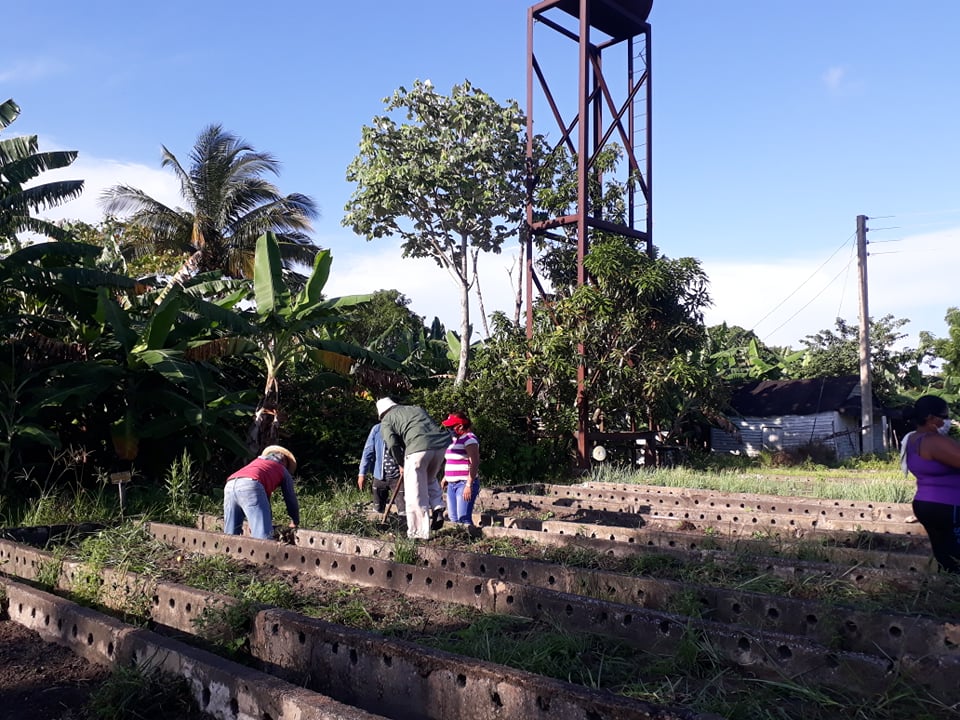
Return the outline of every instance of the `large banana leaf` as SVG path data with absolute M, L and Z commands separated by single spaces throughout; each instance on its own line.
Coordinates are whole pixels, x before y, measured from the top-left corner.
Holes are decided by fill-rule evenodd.
M 10 125 L 20 114 L 20 107 L 11 99 L 9 99 L 0 104 L 0 130 Z
M 20 423 L 14 426 L 13 433 L 14 437 L 26 440 L 56 449 L 60 447 L 60 441 L 57 435 L 38 425 L 32 424 L 24 424 Z
M 84 181 L 59 181 L 32 186 L 15 193 L 0 197 L 0 209 L 21 214 L 53 207 L 80 196 L 83 189 Z
M 77 151 L 60 151 L 37 153 L 36 136 L 30 138 L 15 138 L 8 140 L 0 141 L 0 160 L 3 164 L 3 172 L 10 182 L 21 185 L 35 178 L 44 171 L 52 169 L 59 169 L 69 166 L 77 157 Z M 19 148 L 7 144 L 30 139 L 34 142 L 23 142 Z M 13 157 L 3 158 L 7 153 L 13 153 Z M 16 152 L 24 153 L 17 158 Z M 47 183 L 47 188 L 56 183 Z
M 159 305 L 155 309 L 142 333 L 140 341 L 134 348 L 133 352 L 140 354 L 148 350 L 158 350 L 164 348 L 171 330 L 180 312 L 181 304 L 180 287 L 175 287 L 172 291 L 164 296 Z
M 254 274 L 254 293 L 257 313 L 263 317 L 285 309 L 286 303 L 282 300 L 289 295 L 283 282 L 281 258 L 275 235 L 271 233 L 266 233 L 258 238 L 256 246 Z
M 293 310 L 295 315 L 302 315 L 306 308 L 316 307 L 323 302 L 323 290 L 328 279 L 333 255 L 327 250 L 323 250 L 317 254 L 314 261 L 313 270 L 304 288 L 295 300 Z
M 45 242 L 26 246 L 12 253 L 2 260 L 7 263 L 25 264 L 48 258 L 55 258 L 94 259 L 102 253 L 102 248 L 92 245 L 82 243 L 60 242 Z
M 131 328 L 130 317 L 110 295 L 105 287 L 101 287 L 98 291 L 98 302 L 96 314 L 96 318 L 100 323 L 108 326 L 112 329 L 114 336 L 121 345 L 125 353 L 130 352 L 137 340 L 137 333 Z

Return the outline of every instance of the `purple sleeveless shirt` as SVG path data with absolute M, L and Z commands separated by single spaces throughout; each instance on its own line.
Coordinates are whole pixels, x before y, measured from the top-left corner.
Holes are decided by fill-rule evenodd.
M 960 470 L 935 460 L 922 458 L 918 453 L 920 441 L 924 440 L 922 436 L 918 438 L 909 438 L 906 451 L 907 468 L 917 479 L 917 490 L 914 499 L 950 505 L 960 505 Z

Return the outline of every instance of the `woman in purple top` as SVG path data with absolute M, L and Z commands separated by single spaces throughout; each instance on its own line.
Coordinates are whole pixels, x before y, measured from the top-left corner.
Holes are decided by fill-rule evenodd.
M 927 394 L 916 401 L 912 413 L 917 429 L 904 438 L 906 464 L 917 480 L 917 489 L 913 503 L 913 513 L 925 529 L 931 542 L 933 555 L 943 570 L 960 573 L 960 444 L 948 437 L 951 425 L 947 403 L 943 398 Z

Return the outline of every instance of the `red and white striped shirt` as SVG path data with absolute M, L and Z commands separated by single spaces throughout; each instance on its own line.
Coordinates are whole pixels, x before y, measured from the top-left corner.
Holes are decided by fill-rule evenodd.
M 445 458 L 444 479 L 449 483 L 462 482 L 470 480 L 470 472 L 471 462 L 466 450 L 467 445 L 479 445 L 478 439 L 474 433 L 468 431 L 454 439 L 445 452 Z

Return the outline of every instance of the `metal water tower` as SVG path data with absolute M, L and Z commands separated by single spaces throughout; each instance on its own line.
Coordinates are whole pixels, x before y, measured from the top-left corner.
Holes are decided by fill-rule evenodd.
M 647 20 L 654 0 L 544 0 L 528 8 L 527 97 L 527 150 L 532 169 L 534 132 L 545 135 L 554 147 L 564 146 L 577 160 L 577 200 L 573 214 L 534 220 L 533 198 L 536 179 L 532 174 L 528 181 L 531 190 L 527 208 L 527 232 L 525 248 L 527 336 L 532 337 L 534 292 L 544 295 L 544 288 L 536 273 L 533 256 L 536 237 L 558 234 L 577 237 L 577 284 L 589 283 L 582 261 L 589 252 L 589 236 L 591 228 L 631 238 L 652 253 L 652 155 L 651 28 Z M 612 142 L 621 146 L 626 164 L 624 171 L 633 181 L 629 186 L 626 222 L 613 222 L 589 205 L 588 186 L 593 159 Z M 584 392 L 585 368 L 582 362 L 578 368 L 577 406 L 578 410 L 577 450 L 581 466 L 589 464 L 589 442 L 603 440 L 589 431 L 590 407 Z M 570 55 L 571 63 L 562 66 L 556 59 Z M 541 119 L 539 107 L 547 108 Z M 547 68 L 548 59 L 555 64 Z

